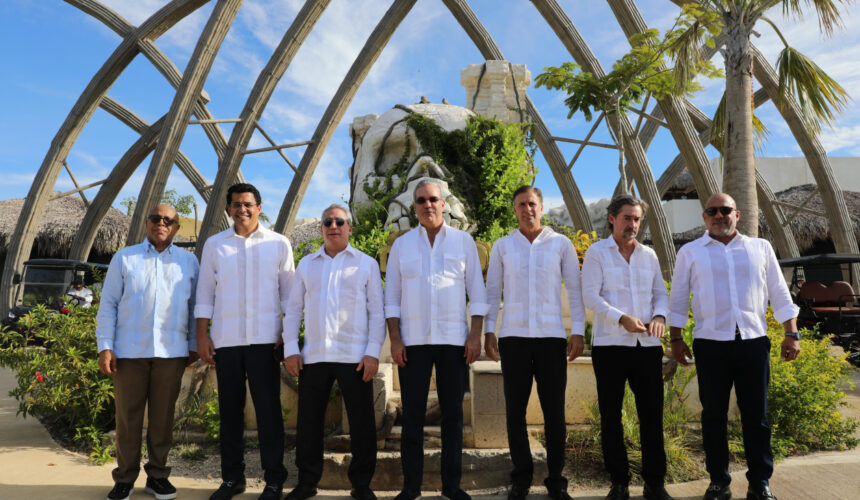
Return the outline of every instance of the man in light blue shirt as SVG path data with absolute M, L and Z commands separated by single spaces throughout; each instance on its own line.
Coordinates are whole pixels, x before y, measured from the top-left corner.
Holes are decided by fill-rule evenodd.
M 168 480 L 167 456 L 171 447 L 174 410 L 185 367 L 197 359 L 195 323 L 193 313 L 195 292 L 199 268 L 195 255 L 173 245 L 172 241 L 179 228 L 179 219 L 175 210 L 168 205 L 157 205 L 146 220 L 147 241 L 121 250 L 112 259 L 105 279 L 98 313 L 96 334 L 99 352 L 99 369 L 114 378 L 116 409 L 117 466 L 113 471 L 114 487 L 107 496 L 107 500 L 128 499 L 140 471 L 142 426 L 145 407 L 149 407 L 147 437 L 148 462 L 144 467 L 147 477 L 145 491 L 160 500 L 176 498 L 176 490 Z

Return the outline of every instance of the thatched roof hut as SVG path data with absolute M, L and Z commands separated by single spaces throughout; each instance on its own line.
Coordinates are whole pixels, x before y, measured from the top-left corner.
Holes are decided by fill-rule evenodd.
M 834 251 L 830 230 L 830 224 L 827 218 L 801 211 L 792 220 L 790 225 L 801 254 L 821 253 Z M 816 189 L 815 185 L 807 184 L 798 186 L 776 193 L 776 198 L 780 201 L 796 206 L 802 205 L 812 192 Z M 847 208 L 853 225 L 855 237 L 860 241 L 860 193 L 852 191 L 843 191 Z M 673 237 L 676 248 L 703 235 L 706 227 L 701 226 L 681 233 L 675 233 Z M 810 210 L 823 213 L 824 207 L 820 194 L 816 194 L 804 207 Z M 759 221 L 759 233 L 761 237 L 772 240 L 772 235 L 764 216 L 760 214 Z M 781 208 L 787 217 L 795 210 L 784 206 Z
M 65 258 L 86 212 L 87 207 L 79 196 L 66 196 L 49 201 L 42 216 L 31 254 L 31 258 Z M 115 208 L 110 208 L 98 231 L 89 260 L 96 262 L 107 262 L 116 249 L 124 246 L 131 218 Z M 4 258 L 24 202 L 23 198 L 0 201 L 0 253 Z

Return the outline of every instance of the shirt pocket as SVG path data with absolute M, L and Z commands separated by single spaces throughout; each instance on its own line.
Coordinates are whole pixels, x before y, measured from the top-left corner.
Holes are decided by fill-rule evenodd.
M 446 254 L 443 259 L 443 273 L 447 278 L 457 280 L 464 280 L 465 272 L 466 265 L 464 256 L 460 255 L 454 255 Z
M 615 266 L 609 266 L 604 273 L 604 278 L 603 289 L 615 293 L 625 293 L 629 288 L 628 274 L 625 270 Z
M 405 255 L 400 258 L 400 273 L 403 280 L 411 280 L 416 279 L 421 275 L 422 265 L 422 260 L 420 255 Z
M 138 294 L 144 294 L 148 289 L 148 283 L 152 276 L 150 272 L 142 269 L 129 270 L 126 279 L 126 286 L 131 293 Z

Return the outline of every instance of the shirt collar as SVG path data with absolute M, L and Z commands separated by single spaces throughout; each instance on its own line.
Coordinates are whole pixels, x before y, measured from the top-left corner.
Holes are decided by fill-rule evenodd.
M 448 225 L 447 224 L 443 218 L 443 224 L 440 229 L 441 230 L 437 233 L 437 237 L 439 235 L 444 235 L 446 234 Z M 420 234 L 427 235 L 427 231 L 425 227 L 419 223 L 418 228 Z
M 311 255 L 311 259 L 322 258 L 324 257 L 329 258 L 325 251 L 324 243 L 318 250 Z M 350 245 L 349 241 L 346 248 L 336 255 L 336 256 L 341 254 L 347 252 L 353 255 L 356 255 L 360 252 Z
M 151 251 L 156 253 L 157 254 L 159 253 L 152 243 L 150 242 L 148 238 L 146 238 L 144 242 L 145 246 L 147 252 Z M 174 244 L 171 242 L 165 249 L 164 251 L 168 252 L 168 254 L 172 255 L 173 247 L 174 249 Z
M 738 231 L 735 236 L 729 242 L 726 246 L 730 246 L 742 243 L 747 237 Z M 723 244 L 715 239 L 711 237 L 706 230 L 702 237 L 703 245 L 716 244 Z
M 555 232 L 548 226 L 542 226 L 542 230 L 538 235 L 533 242 L 529 242 L 530 243 L 535 243 L 551 236 Z M 521 238 L 527 242 L 528 240 L 525 235 L 521 232 L 519 226 L 511 231 L 510 235 L 518 235 L 519 238 Z
M 248 239 L 253 238 L 261 238 L 265 237 L 264 231 L 267 231 L 260 222 L 257 228 L 257 229 L 246 237 L 238 234 L 235 230 L 235 223 L 230 226 L 231 231 L 230 232 L 231 236 L 238 238 Z

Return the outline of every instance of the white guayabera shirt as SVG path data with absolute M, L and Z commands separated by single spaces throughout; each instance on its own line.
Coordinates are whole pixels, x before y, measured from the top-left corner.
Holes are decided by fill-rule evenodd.
M 317 251 L 303 258 L 298 265 L 285 312 L 283 337 L 286 357 L 301 353 L 303 362 L 307 364 L 321 362 L 358 363 L 366 355 L 379 359 L 380 353 L 385 336 L 385 325 L 382 287 L 378 262 L 370 257 L 349 245 L 333 258 L 326 255 L 324 246 Z M 303 315 L 305 322 L 304 350 L 299 350 L 298 340 L 299 328 Z
M 209 238 L 205 243 L 201 260 L 194 313 L 196 318 L 212 318 L 210 336 L 216 348 L 275 343 L 279 340 L 282 329 L 281 312 L 285 308 L 294 272 L 294 264 L 291 246 L 287 238 L 261 226 L 247 237 L 236 234 L 233 226 Z
M 487 277 L 487 291 L 489 302 L 489 310 L 486 323 L 486 332 L 496 332 L 499 337 L 567 338 L 562 319 L 561 288 L 563 280 L 567 294 L 572 323 L 570 332 L 575 335 L 584 335 L 585 317 L 580 288 L 579 264 L 575 248 L 568 238 L 545 226 L 542 231 L 532 243 L 517 229 L 495 242 L 491 253 Z M 497 324 L 500 303 L 504 291 L 504 307 L 501 324 Z
M 473 239 L 468 233 L 443 224 L 431 247 L 426 231 L 422 225 L 396 238 L 389 255 L 386 273 L 385 300 L 385 314 L 387 318 L 399 318 L 401 337 L 405 346 L 433 344 L 455 345 L 460 346 L 465 344 L 469 329 L 466 307 L 467 293 L 469 301 L 469 313 L 473 316 L 485 316 L 488 308 L 478 253 Z
M 692 308 L 695 322 L 694 337 L 715 340 L 734 340 L 736 325 L 743 339 L 752 339 L 766 335 L 767 328 L 766 317 L 768 302 L 772 305 L 775 319 L 781 323 L 796 317 L 799 309 L 793 302 L 771 245 L 767 240 L 748 237 L 739 233 L 726 245 L 713 239 L 707 234 L 681 248 L 677 256 L 671 290 L 669 326 L 682 328 L 687 324 L 689 296 L 692 291 Z
M 621 254 L 614 238 L 610 237 L 592 244 L 586 252 L 582 270 L 583 299 L 586 307 L 593 312 L 592 345 L 636 346 L 637 342 L 642 346 L 661 346 L 661 339 L 644 333 L 631 333 L 618 323 L 623 314 L 635 317 L 647 324 L 654 316 L 667 316 L 669 299 L 655 252 L 647 246 L 637 243 L 628 263 Z

